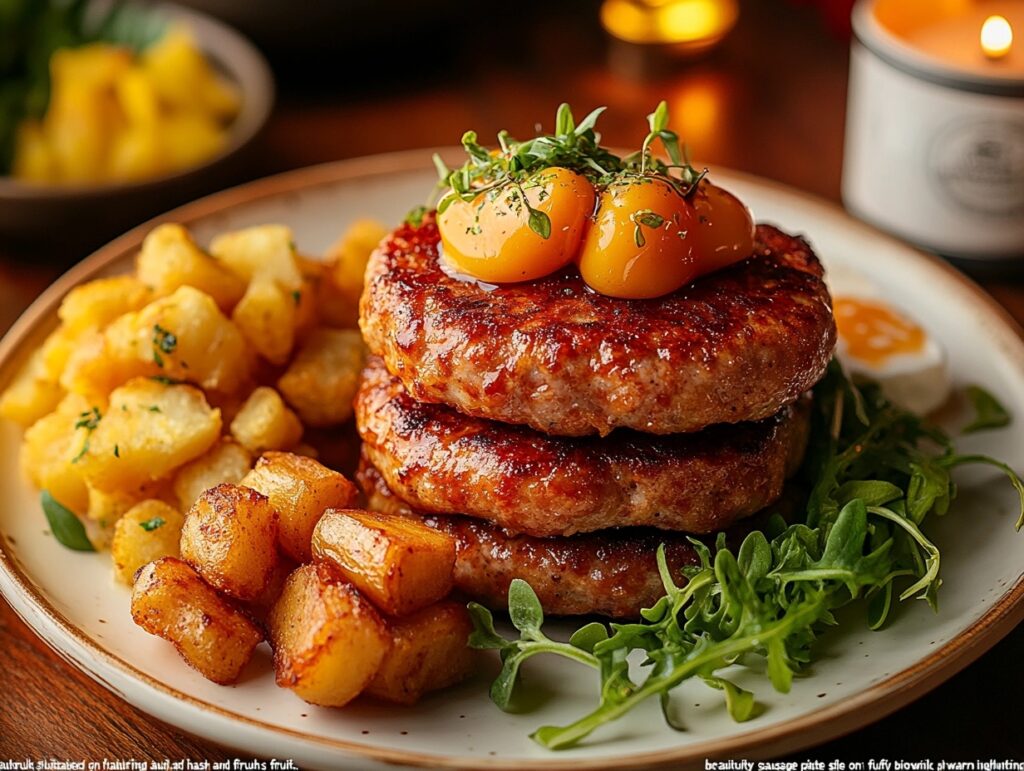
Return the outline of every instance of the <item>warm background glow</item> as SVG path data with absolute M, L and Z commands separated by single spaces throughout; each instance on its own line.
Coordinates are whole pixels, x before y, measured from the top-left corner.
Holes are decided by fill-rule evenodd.
M 983 51 L 989 58 L 1002 58 L 1010 51 L 1013 39 L 1013 33 L 1011 25 L 1005 17 L 997 15 L 992 15 L 987 18 L 981 29 L 980 38 Z
M 601 10 L 601 21 L 606 30 L 615 37 L 628 43 L 645 44 L 678 45 L 701 47 L 712 44 L 722 38 L 735 24 L 738 14 L 738 8 L 735 0 L 605 0 Z

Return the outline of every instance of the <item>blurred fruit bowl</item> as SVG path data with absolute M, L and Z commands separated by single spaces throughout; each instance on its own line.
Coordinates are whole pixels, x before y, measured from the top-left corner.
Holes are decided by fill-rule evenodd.
M 115 181 L 105 171 L 102 182 L 85 172 L 48 182 L 34 165 L 32 143 L 19 140 L 15 164 L 19 176 L 0 176 L 0 240 L 45 250 L 72 246 L 78 251 L 98 244 L 145 219 L 236 180 L 244 173 L 248 152 L 268 119 L 274 100 L 274 80 L 267 62 L 252 44 L 228 26 L 200 12 L 167 3 L 137 6 L 170 36 L 183 29 L 227 89 L 210 97 L 223 107 L 228 91 L 238 100 L 221 138 L 179 126 L 175 131 L 176 147 L 162 147 L 159 152 L 178 154 L 173 168 L 164 168 L 148 174 L 138 164 L 138 148 L 127 152 L 136 168 Z M 50 62 L 57 95 L 62 66 L 68 80 L 81 79 L 90 55 L 83 47 L 58 52 Z M 129 109 L 141 109 L 145 101 L 131 96 L 147 85 L 127 78 L 118 82 L 118 92 Z M 168 80 L 173 81 L 183 47 L 169 52 L 163 65 Z M 84 110 L 98 109 L 97 104 L 80 104 L 89 92 L 69 95 Z M 36 129 L 25 120 L 19 130 L 26 134 Z M 150 119 L 166 123 L 166 115 L 154 115 Z M 58 96 L 51 96 L 50 107 L 57 103 Z M 26 173 L 39 181 L 25 181 Z M 85 161 L 90 147 L 84 144 Z

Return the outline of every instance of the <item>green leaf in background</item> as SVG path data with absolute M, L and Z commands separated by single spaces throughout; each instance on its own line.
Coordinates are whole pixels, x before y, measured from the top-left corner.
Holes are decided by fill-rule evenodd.
M 41 505 L 49 524 L 50 529 L 57 541 L 67 548 L 77 551 L 96 551 L 87 537 L 83 524 L 75 514 L 57 501 L 48 490 L 42 490 L 41 495 Z
M 965 434 L 988 429 L 1004 427 L 1010 423 L 1011 417 L 1008 411 L 991 393 L 976 384 L 967 387 L 966 394 L 975 414 L 974 419 L 961 432 Z

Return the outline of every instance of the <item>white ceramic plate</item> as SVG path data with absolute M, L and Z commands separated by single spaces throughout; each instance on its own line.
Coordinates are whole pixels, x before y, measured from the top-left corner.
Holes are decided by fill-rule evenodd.
M 566 722 L 594 706 L 594 677 L 562 661 L 531 660 L 526 673 L 531 682 L 557 684 L 558 696 L 529 715 L 505 715 L 488 702 L 487 675 L 408 709 L 361 703 L 341 711 L 315 709 L 275 686 L 265 650 L 236 687 L 217 687 L 184 665 L 169 645 L 140 631 L 129 619 L 127 589 L 112 582 L 108 555 L 71 553 L 47 535 L 35 492 L 19 477 L 16 460 L 19 431 L 5 424 L 0 427 L 0 589 L 21 617 L 64 657 L 139 708 L 187 731 L 254 754 L 293 758 L 305 766 L 363 769 L 397 763 L 465 768 L 615 768 L 653 765 L 690 766 L 709 756 L 767 756 L 817 743 L 884 716 L 953 674 L 981 654 L 1024 617 L 1024 534 L 1014 536 L 1014 495 L 1008 484 L 988 473 L 961 476 L 962 492 L 951 515 L 935 522 L 930 531 L 944 551 L 941 610 L 936 616 L 921 602 L 908 603 L 884 633 L 870 633 L 855 617 L 825 637 L 810 677 L 797 679 L 790 695 L 775 694 L 763 679 L 740 674 L 739 683 L 753 689 L 767 710 L 745 725 L 731 722 L 718 696 L 696 682 L 679 689 L 688 731 L 680 734 L 665 727 L 654 701 L 598 732 L 580 748 L 553 754 L 531 743 L 527 734 L 539 725 Z M 1024 416 L 1024 346 L 1013 323 L 979 290 L 949 268 L 850 219 L 838 208 L 767 182 L 717 170 L 714 179 L 740 193 L 760 218 L 807 235 L 827 264 L 856 268 L 882 287 L 890 300 L 916 317 L 948 349 L 955 383 L 982 382 L 1018 416 Z M 202 242 L 221 230 L 274 221 L 293 226 L 301 251 L 320 254 L 352 219 L 366 215 L 396 223 L 434 183 L 428 153 L 421 151 L 315 167 L 258 182 L 185 206 L 164 218 L 188 223 Z M 17 363 L 53 326 L 59 300 L 73 285 L 102 273 L 125 271 L 148 225 L 123 236 L 69 273 L 37 301 L 0 344 L 0 387 L 10 378 Z M 962 447 L 987 452 L 1024 468 L 1024 445 L 1020 427 L 971 436 Z

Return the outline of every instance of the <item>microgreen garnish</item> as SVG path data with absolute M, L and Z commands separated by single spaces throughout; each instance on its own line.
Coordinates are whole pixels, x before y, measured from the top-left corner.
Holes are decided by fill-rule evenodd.
M 982 430 L 1004 427 L 1010 423 L 1011 417 L 1005 407 L 990 393 L 978 385 L 971 385 L 966 388 L 966 395 L 974 411 L 974 418 L 967 426 L 962 429 L 962 433 L 970 433 Z
M 115 444 L 113 450 L 113 454 L 115 458 L 120 458 L 119 444 Z
M 162 384 L 171 386 L 183 384 L 186 381 L 163 375 L 155 375 L 149 377 L 150 380 Z M 150 409 L 150 411 L 159 411 L 159 407 L 157 410 Z
M 421 205 L 415 207 L 408 212 L 405 218 L 405 223 L 414 227 L 420 227 L 428 210 L 427 206 Z
M 835 361 L 816 390 L 811 442 L 801 474 L 810 491 L 803 516 L 789 524 L 776 514 L 763 530 L 752 531 L 735 551 L 721 534 L 712 546 L 692 539 L 699 563 L 672 574 L 661 547 L 656 558 L 666 594 L 635 623 L 587 623 L 565 643 L 552 640 L 542 633 L 543 615 L 534 591 L 523 581 L 514 582 L 509 591 L 509 614 L 520 637 L 509 640 L 496 633 L 490 611 L 472 602 L 469 607 L 475 628 L 469 642 L 473 648 L 500 650 L 503 667 L 491 690 L 492 699 L 503 709 L 511 707 L 522 664 L 533 655 L 551 652 L 595 669 L 600 679 L 600 703 L 591 713 L 568 725 L 541 727 L 532 737 L 551 750 L 571 746 L 652 696 L 659 696 L 667 722 L 678 727 L 669 693 L 682 682 L 696 678 L 723 693 L 729 713 L 738 721 L 756 715 L 755 696 L 719 676 L 718 671 L 751 655 L 763 658 L 767 679 L 777 691 L 788 692 L 793 678 L 814 658 L 816 639 L 836 621 L 832 611 L 845 604 L 861 603 L 870 629 L 884 627 L 896 603 L 892 599 L 922 598 L 935 608 L 940 582 L 940 552 L 920 528 L 929 514 L 944 515 L 957 491 L 950 472 L 963 464 L 988 464 L 1007 474 L 1020 498 L 1019 530 L 1024 523 L 1024 482 L 1010 466 L 983 455 L 958 455 L 947 433 L 887 401 L 875 383 L 853 384 Z M 647 676 L 636 682 L 629 673 L 627 656 L 642 651 Z
M 77 516 L 54 498 L 48 490 L 43 490 L 40 496 L 41 506 L 48 522 L 52 533 L 59 543 L 68 548 L 77 551 L 96 551 L 87 537 L 84 526 Z
M 441 214 L 456 200 L 472 202 L 480 195 L 494 191 L 499 195 L 509 194 L 506 200 L 516 212 L 526 210 L 529 227 L 544 239 L 550 237 L 551 225 L 548 215 L 532 204 L 525 190 L 542 183 L 537 180 L 538 173 L 553 167 L 563 167 L 584 176 L 599 189 L 614 183 L 652 177 L 663 179 L 680 195 L 686 197 L 694 193 L 707 170 L 699 172 L 691 166 L 675 132 L 668 129 L 669 115 L 666 103 L 662 101 L 648 118 L 649 130 L 640 150 L 623 158 L 600 146 L 600 136 L 595 130 L 596 121 L 605 108 L 597 108 L 577 124 L 569 105 L 561 104 L 556 114 L 554 133 L 523 141 L 514 140 L 505 130 L 497 135 L 498 147 L 493 151 L 480 144 L 476 133 L 468 130 L 461 139 L 468 159 L 460 168 L 449 169 L 437 155 L 433 156 L 440 180 L 430 202 Z M 418 226 L 426 209 L 420 206 L 407 216 L 407 223 Z M 656 140 L 661 143 L 669 159 L 667 163 L 656 156 L 653 149 Z
M 161 369 L 164 365 L 164 361 L 161 354 L 171 354 L 176 348 L 178 340 L 175 334 L 156 323 L 153 328 L 154 331 L 152 340 L 153 350 L 153 360 Z
M 73 464 L 78 462 L 88 451 L 92 432 L 96 429 L 102 417 L 98 407 L 93 406 L 90 410 L 80 413 L 79 418 L 74 425 L 74 429 L 86 429 L 86 435 L 80 450 L 72 460 Z
M 642 226 L 654 229 L 660 228 L 665 222 L 665 218 L 650 209 L 644 209 L 631 213 L 630 220 L 635 224 L 634 233 L 634 239 L 637 247 L 643 247 L 646 243 L 646 238 L 642 231 Z
M 139 523 L 140 527 L 147 532 L 151 532 L 161 527 L 166 524 L 166 520 L 164 518 L 157 516 Z
M 298 306 L 301 302 L 302 295 L 300 290 L 293 290 L 291 294 L 293 301 L 294 305 Z

